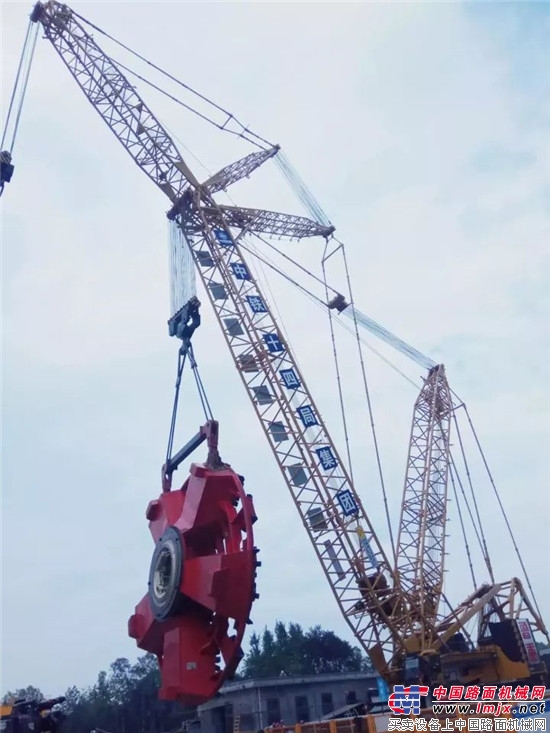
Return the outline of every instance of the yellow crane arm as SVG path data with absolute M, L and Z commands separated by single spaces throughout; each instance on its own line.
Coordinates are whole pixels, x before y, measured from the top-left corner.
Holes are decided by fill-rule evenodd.
M 41 24 L 45 34 L 90 102 L 138 166 L 173 203 L 168 217 L 178 224 L 183 246 L 189 249 L 240 376 L 335 597 L 348 624 L 365 650 L 374 650 L 380 670 L 404 655 L 403 639 L 412 631 L 413 620 L 397 582 L 395 572 L 386 556 L 288 345 L 284 341 L 267 301 L 247 264 L 234 229 L 260 231 L 288 237 L 329 236 L 334 229 L 304 218 L 260 210 L 219 206 L 212 193 L 240 179 L 272 156 L 259 153 L 226 167 L 201 186 L 177 149 L 174 142 L 114 62 L 106 56 L 69 7 L 52 0 L 36 3 L 30 19 Z

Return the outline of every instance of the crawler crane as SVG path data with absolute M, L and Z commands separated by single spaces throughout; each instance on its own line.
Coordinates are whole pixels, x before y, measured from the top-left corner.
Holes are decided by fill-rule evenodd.
M 395 561 L 387 556 L 296 361 L 246 258 L 246 236 L 253 234 L 298 240 L 315 236 L 331 242 L 335 229 L 329 221 L 219 203 L 215 196 L 281 154 L 280 148 L 256 136 L 254 143 L 260 148 L 201 182 L 178 151 L 176 145 L 117 64 L 102 51 L 86 27 L 87 21 L 66 5 L 53 1 L 35 4 L 30 22 L 39 24 L 88 100 L 142 171 L 169 198 L 173 237 L 172 258 L 179 268 L 191 256 L 237 370 L 343 616 L 380 675 L 390 683 L 541 681 L 545 671 L 536 651 L 532 632 L 547 633 L 539 614 L 528 599 L 519 580 L 481 585 L 457 607 L 443 610 L 443 566 L 450 457 L 450 428 L 455 408 L 443 366 L 431 363 L 414 411 Z M 251 533 L 255 515 L 251 499 L 243 490 L 243 479 L 224 464 L 217 451 L 218 425 L 211 417 L 195 437 L 173 457 L 170 451 L 162 470 L 162 495 L 150 503 L 147 514 L 155 542 L 148 592 L 130 619 L 129 632 L 140 647 L 157 654 L 162 673 L 162 697 L 196 703 L 210 698 L 237 668 L 244 630 L 255 594 L 256 551 Z M 181 340 L 179 376 L 186 360 L 195 367 L 189 328 L 197 325 L 198 301 L 186 299 L 176 287 L 169 333 Z M 210 456 L 203 466 L 194 465 L 181 490 L 170 490 L 174 469 L 206 440 Z M 323 307 L 342 315 L 354 308 L 337 292 Z M 478 638 L 466 635 L 466 623 L 477 617 Z

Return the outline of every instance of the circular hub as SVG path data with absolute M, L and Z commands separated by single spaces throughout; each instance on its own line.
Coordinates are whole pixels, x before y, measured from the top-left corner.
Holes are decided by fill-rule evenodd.
M 179 609 L 181 598 L 180 589 L 182 577 L 183 561 L 183 550 L 179 531 L 173 527 L 169 527 L 158 542 L 152 558 L 149 576 L 149 597 L 153 613 L 157 620 L 164 620 L 176 614 Z
M 173 578 L 175 569 L 175 565 L 173 561 L 173 555 L 172 548 L 164 546 L 157 560 L 153 575 L 153 585 L 151 591 L 154 595 L 156 601 L 162 603 L 165 599 L 170 589 L 173 585 Z
M 129 635 L 136 640 L 139 648 L 156 655 L 161 665 L 160 700 L 176 700 L 185 705 L 199 705 L 213 698 L 225 681 L 232 678 L 242 657 L 242 641 L 249 622 L 253 600 L 257 598 L 255 580 L 257 563 L 252 526 L 256 519 L 252 498 L 244 492 L 241 479 L 229 468 L 214 468 L 193 464 L 190 475 L 180 490 L 163 492 L 148 508 L 147 517 L 156 546 L 151 560 L 148 589 L 129 621 Z

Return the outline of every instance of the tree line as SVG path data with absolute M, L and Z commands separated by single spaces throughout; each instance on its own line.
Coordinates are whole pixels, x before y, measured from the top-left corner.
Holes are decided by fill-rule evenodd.
M 62 728 L 63 733 L 89 733 L 93 730 L 115 733 L 166 733 L 185 730 L 187 723 L 196 717 L 196 709 L 157 699 L 160 680 L 156 656 L 145 653 L 133 665 L 125 658 L 118 658 L 110 666 L 108 671 L 100 671 L 95 684 L 83 689 L 71 685 L 64 694 L 66 701 L 63 706 L 68 716 Z M 261 634 L 254 633 L 250 638 L 250 647 L 242 662 L 234 679 L 313 675 L 328 673 L 369 671 L 369 665 L 360 650 L 340 638 L 335 634 L 318 626 L 305 630 L 298 624 L 277 622 L 273 630 L 265 628 Z M 4 702 L 20 698 L 43 700 L 44 694 L 37 687 L 29 686 L 4 695 Z
M 265 628 L 261 636 L 254 633 L 250 639 L 250 649 L 243 662 L 241 674 L 242 678 L 263 678 L 283 675 L 294 676 L 335 673 L 369 671 L 370 665 L 359 649 L 338 637 L 334 632 L 315 626 L 306 631 L 298 624 L 277 622 L 273 632 Z

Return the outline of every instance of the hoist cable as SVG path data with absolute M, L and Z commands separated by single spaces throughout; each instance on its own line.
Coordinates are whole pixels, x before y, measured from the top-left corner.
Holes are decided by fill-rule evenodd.
M 213 416 L 203 383 L 198 370 L 198 367 L 191 344 L 192 343 L 188 342 L 181 347 L 178 353 L 178 362 L 174 401 L 173 405 L 166 457 L 166 465 L 168 465 L 172 455 L 180 393 L 181 381 L 187 357 L 189 357 L 189 363 L 193 372 L 200 400 L 205 416 L 206 421 L 212 420 Z
M 213 416 L 204 386 L 198 370 L 198 365 L 195 359 L 192 346 L 189 342 L 188 348 L 190 363 L 194 376 L 202 407 L 207 421 L 213 419 Z
M 395 568 L 397 564 L 397 558 L 396 549 L 390 516 L 389 506 L 377 436 L 375 426 L 369 387 L 366 372 L 357 320 L 355 316 L 355 308 L 353 308 L 354 333 L 356 340 L 364 390 L 367 404 L 376 459 L 385 510 L 387 524 Z M 354 302 L 347 259 L 344 244 L 335 239 L 341 246 L 347 285 L 351 304 L 355 303 Z
M 317 276 L 307 268 L 279 249 L 275 245 L 256 233 L 254 234 L 260 241 L 303 272 L 324 287 L 328 287 L 331 292 L 335 295 L 339 295 L 339 293 L 336 289 L 329 285 L 321 278 Z
M 275 264 L 264 256 L 258 253 L 256 249 L 239 242 L 239 246 L 254 257 L 262 262 L 309 298 L 313 303 L 325 311 L 328 305 L 320 298 L 281 269 Z M 360 337 L 361 343 L 386 364 L 416 389 L 420 389 L 420 385 L 415 382 L 387 358 L 383 355 L 363 338 Z M 353 335 L 352 327 L 338 318 L 337 323 L 349 333 Z M 269 245 L 280 254 L 284 254 L 256 233 L 253 235 L 264 243 Z M 320 279 L 311 273 L 312 277 L 317 280 Z M 294 261 L 286 256 L 289 260 Z M 295 263 L 300 267 L 299 263 Z
M 434 367 L 436 363 L 403 341 L 386 329 L 356 309 L 354 305 L 348 305 L 341 313 L 351 320 L 355 326 L 360 324 L 367 330 L 378 338 L 417 363 L 421 366 L 427 369 Z M 255 233 L 255 236 L 267 246 L 307 275 L 309 277 L 324 286 L 326 286 L 322 279 L 317 276 L 307 268 L 279 249 L 275 245 L 259 235 Z M 328 286 L 334 295 L 339 295 L 339 291 L 331 286 Z M 343 248 L 344 244 L 334 237 L 334 241 L 338 242 Z M 337 320 L 341 323 L 341 318 Z
M 175 387 L 175 391 L 169 435 L 166 459 L 166 465 L 168 465 L 172 455 L 177 413 L 182 375 L 187 356 L 187 349 L 182 352 L 181 348 L 178 354 L 178 362 L 177 375 Z
M 30 50 L 28 56 L 27 63 L 19 107 L 18 108 L 11 144 L 9 148 L 11 152 L 14 146 L 22 111 L 24 101 L 28 84 L 33 59 L 38 36 L 38 26 L 32 31 L 32 36 L 30 43 Z
M 482 550 L 484 558 L 490 577 L 492 583 L 495 582 L 494 574 L 481 519 L 476 496 L 466 456 L 459 425 L 456 416 L 455 410 L 452 417 L 456 430 L 459 443 L 461 456 L 463 461 L 469 486 L 478 523 L 482 544 Z M 463 402 L 461 406 L 465 407 Z
M 246 140 L 251 144 L 265 150 L 265 148 L 254 140 L 250 140 L 245 134 L 228 129 L 223 126 L 218 124 L 212 120 L 206 115 L 173 95 L 156 84 L 128 67 L 121 62 L 111 57 L 112 60 L 118 68 L 122 69 L 165 96 L 188 111 L 222 131 L 227 132 L 238 137 Z
M 182 140 L 177 134 L 172 131 L 170 127 L 165 124 L 164 123 L 164 127 L 170 135 L 188 154 L 192 158 L 202 167 L 206 174 L 207 178 L 211 178 L 214 174 Z
M 332 348 L 336 377 L 342 421 L 348 463 L 348 467 L 352 484 L 354 484 L 350 445 L 345 405 L 342 388 L 337 347 L 334 331 L 332 309 L 328 309 L 328 314 Z M 322 267 L 324 278 L 326 284 L 326 277 L 325 256 L 322 259 Z M 328 286 L 325 285 L 326 297 L 328 302 Z M 328 242 L 325 248 L 325 255 L 327 250 Z
M 462 532 L 462 535 L 465 547 L 471 576 L 474 589 L 477 589 L 477 582 L 474 569 L 471 552 L 463 516 L 462 510 L 460 505 L 454 473 L 455 469 L 453 463 L 451 463 L 449 473 L 453 490 L 457 511 Z
M 222 130 L 243 138 L 262 149 L 256 139 L 272 147 L 270 142 L 250 130 L 237 120 L 237 118 L 222 107 L 161 68 L 77 13 L 73 13 L 75 16 L 145 63 L 219 111 L 223 112 L 228 118 L 222 126 L 209 117 L 176 97 L 120 62 L 113 60 L 118 66 L 166 96 L 178 104 L 207 122 Z M 315 220 L 328 225 L 330 221 L 305 184 L 294 169 L 285 155 L 280 150 L 276 158 L 276 163 L 297 197 Z M 412 358 L 418 353 L 399 339 L 376 324 L 376 334 Z M 227 123 L 232 120 L 240 126 L 242 132 L 236 132 L 227 128 Z M 361 324 L 372 330 L 374 322 L 364 316 Z M 357 314 L 353 313 L 353 320 L 357 322 Z M 434 366 L 430 359 L 422 358 L 426 361 L 430 361 L 430 366 Z M 302 268 L 306 272 L 317 279 L 313 274 Z M 253 136 L 256 140 L 251 140 L 248 135 Z
M 506 526 L 511 539 L 528 587 L 536 609 L 539 616 L 542 620 L 542 615 L 528 574 L 522 556 L 520 552 L 506 512 L 501 499 L 481 445 L 471 419 L 469 413 L 465 404 L 462 404 L 475 441 L 494 492 Z
M 314 220 L 325 226 L 331 226 L 330 220 L 317 201 L 310 190 L 294 168 L 283 151 L 280 149 L 274 159 L 275 163 L 298 199 Z
M 0 150 L 6 150 L 11 153 L 14 145 L 21 115 L 23 103 L 27 87 L 38 34 L 38 26 L 30 21 L 29 22 L 22 50 L 8 109 L 5 125 L 0 144 Z M 7 147 L 4 147 L 14 106 L 19 90 L 19 84 L 23 74 L 22 87 L 19 94 L 19 100 L 16 113 L 16 117 L 11 141 Z
M 290 351 L 292 352 L 292 345 L 290 335 L 287 330 L 278 304 L 278 298 L 275 297 L 264 267 L 265 262 L 258 258 L 254 258 L 251 263 L 251 267 L 258 282 L 261 282 L 262 286 L 268 297 L 268 301 L 277 318 L 277 327 L 280 329 Z M 242 240 L 239 240 L 240 245 Z
M 285 326 L 279 309 L 267 276 L 263 267 L 264 262 L 259 257 L 257 270 L 253 263 L 251 266 L 253 268 L 256 279 L 262 283 L 271 300 L 272 307 L 275 311 L 278 319 L 278 326 L 282 331 L 286 341 L 290 348 L 292 347 L 290 338 Z M 212 177 L 213 173 L 181 139 L 167 127 L 165 126 L 172 138 L 178 142 L 187 152 L 204 170 L 208 178 Z M 238 207 L 238 205 L 227 190 L 224 194 L 233 206 Z M 239 236 L 239 245 L 246 249 L 242 243 L 243 240 Z M 267 245 L 273 247 L 267 240 L 262 240 Z M 278 253 L 284 254 L 275 248 Z M 295 261 L 289 258 L 291 262 Z
M 4 144 L 12 111 L 18 88 L 19 80 L 23 66 L 24 59 L 27 49 L 28 42 L 30 35 L 32 23 L 33 22 L 29 21 L 21 53 L 20 59 L 12 92 L 8 109 L 5 125 L 0 144 L 0 149 L 4 151 Z
M 453 454 L 449 452 L 450 470 L 454 470 L 454 474 L 465 504 L 469 516 L 483 557 L 487 565 L 483 542 L 471 508 L 465 491 L 464 486 L 454 460 Z M 490 570 L 491 574 L 492 570 Z
M 175 77 L 106 32 L 73 10 L 73 15 L 143 62 L 162 74 L 186 90 L 222 113 L 228 117 L 222 125 L 218 123 L 189 106 L 178 100 L 174 97 L 160 88 L 124 66 L 116 62 L 120 67 L 133 74 L 146 83 L 150 84 L 160 91 L 184 106 L 197 115 L 217 128 L 243 138 L 249 142 L 259 147 L 264 147 L 257 142 L 248 138 L 248 134 L 270 147 L 275 147 L 271 143 L 255 133 L 243 124 L 231 113 L 191 87 Z M 241 133 L 230 130 L 226 126 L 232 121 L 241 128 Z

